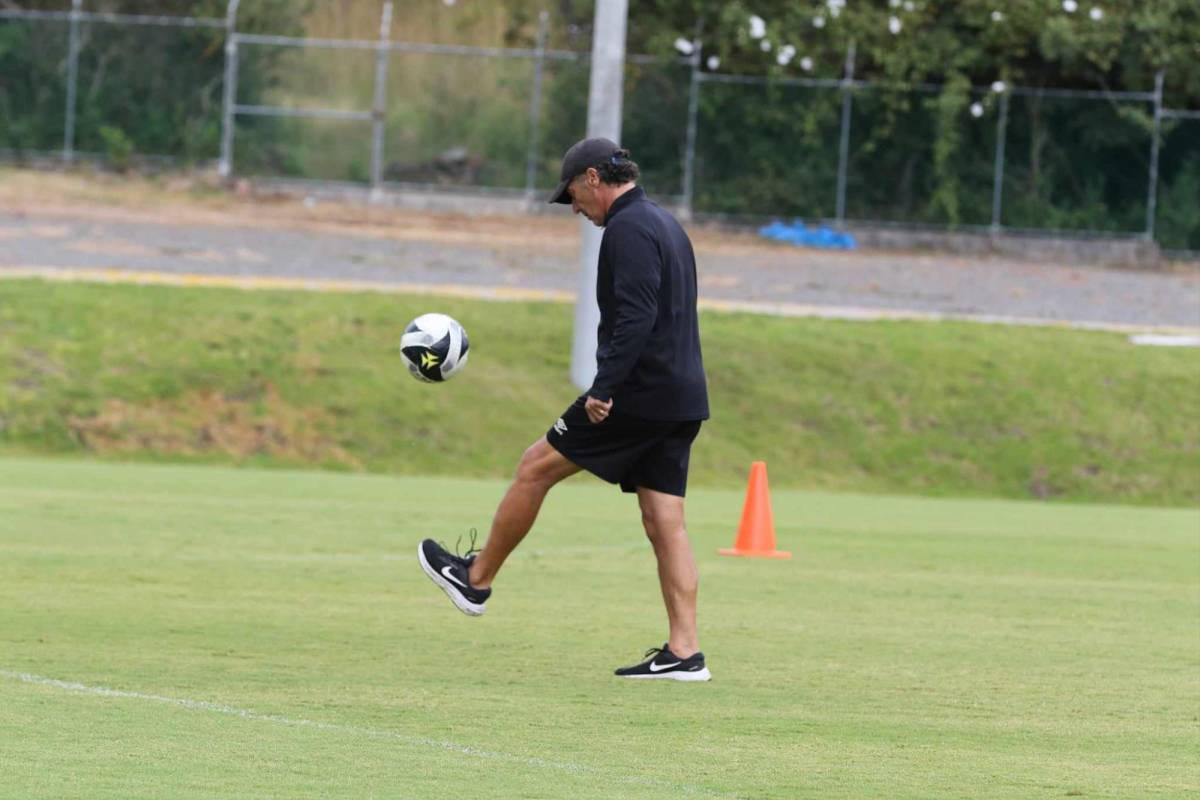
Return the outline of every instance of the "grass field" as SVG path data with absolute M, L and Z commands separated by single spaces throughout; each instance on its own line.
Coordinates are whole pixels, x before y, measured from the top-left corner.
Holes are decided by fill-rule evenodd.
M 793 561 L 752 562 L 714 554 L 731 543 L 742 497 L 735 491 L 699 490 L 690 499 L 690 526 L 700 560 L 702 641 L 716 679 L 706 686 L 620 682 L 609 673 L 666 636 L 651 553 L 637 526 L 633 501 L 590 479 L 573 480 L 552 494 L 538 527 L 505 569 L 485 618 L 461 616 L 418 569 L 412 552 L 424 534 L 452 543 L 468 527 L 485 528 L 503 486 L 500 482 L 0 458 L 0 798 L 445 798 L 628 798 L 652 796 L 771 798 L 1185 798 L 1200 793 L 1200 512 L 1188 510 L 773 492 L 780 545 L 795 552 Z
M 0 452 L 11 454 L 81 454 L 117 459 L 164 459 L 492 478 L 509 475 L 517 453 L 548 428 L 578 392 L 567 382 L 572 309 L 557 303 L 507 303 L 420 296 L 65 284 L 0 280 Z M 752 460 L 768 460 L 776 486 L 889 493 L 1053 498 L 1194 506 L 1200 504 L 1200 417 L 1192 412 L 1200 395 L 1200 352 L 1186 348 L 1141 348 L 1119 334 L 959 323 L 830 321 L 705 312 L 700 320 L 714 416 L 698 441 L 692 468 L 696 485 L 739 487 Z M 431 387 L 411 381 L 398 360 L 398 335 L 410 318 L 432 309 L 455 315 L 471 332 L 471 365 L 450 385 Z

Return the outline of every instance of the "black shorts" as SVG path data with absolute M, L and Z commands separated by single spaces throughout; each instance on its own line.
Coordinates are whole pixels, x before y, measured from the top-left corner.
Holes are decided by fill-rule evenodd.
M 681 497 L 686 495 L 690 448 L 701 427 L 701 421 L 661 421 L 621 414 L 615 404 L 607 420 L 595 425 L 588 418 L 585 408 L 586 397 L 581 397 L 570 407 L 546 434 L 547 441 L 568 460 L 608 482 L 620 485 L 623 492 L 633 493 L 639 487 Z

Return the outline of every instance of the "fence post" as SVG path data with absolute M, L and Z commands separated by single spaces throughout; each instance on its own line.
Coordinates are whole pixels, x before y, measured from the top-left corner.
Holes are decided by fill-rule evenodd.
M 530 105 L 530 124 L 526 171 L 526 201 L 532 203 L 535 199 L 540 130 L 545 55 L 548 33 L 549 13 L 543 9 L 539 15 L 539 23 L 534 60 L 534 69 Z
M 1157 191 L 1161 125 L 1163 113 L 1163 89 L 1165 76 L 1164 71 L 1160 69 L 1155 76 L 1153 131 L 1149 171 L 1149 187 L 1148 191 L 1146 228 L 1144 236 L 1147 240 L 1153 240 L 1156 220 Z
M 686 221 L 691 219 L 694 212 L 695 156 L 698 121 L 698 101 L 701 83 L 703 78 L 701 70 L 702 56 L 702 43 L 698 40 L 694 40 L 691 61 L 692 70 L 689 91 L 688 111 L 683 168 L 681 217 Z
M 842 105 L 838 171 L 837 178 L 836 213 L 835 218 L 838 225 L 844 224 L 845 215 L 849 138 L 851 121 L 852 93 L 854 78 L 856 50 L 853 40 L 849 45 L 846 57 L 844 78 L 842 82 Z
M 63 152 L 63 161 L 69 163 L 74 160 L 77 86 L 78 80 L 78 65 L 80 46 L 80 18 L 82 11 L 82 0 L 73 0 L 70 15 L 69 44 L 67 72 L 67 93 L 65 113 Z
M 236 17 L 240 0 L 229 0 L 227 7 L 226 21 L 225 72 L 223 90 L 223 116 L 221 149 L 219 167 L 219 175 L 223 178 L 228 178 L 232 173 L 232 154 L 234 130 L 234 106 L 236 99 L 236 89 L 238 70 L 238 46 L 236 30 Z
M 371 166 L 371 201 L 379 201 L 383 178 L 384 142 L 386 118 L 387 93 L 386 89 L 390 49 L 389 45 L 393 12 L 393 0 L 387 0 L 384 4 L 381 17 L 379 43 L 376 48 L 376 65 L 372 119 L 373 124 Z
M 995 154 L 994 179 L 991 229 L 993 234 L 998 233 L 1001 228 L 1002 201 L 1003 191 L 1003 180 L 1005 168 L 1006 133 L 1010 94 L 1006 89 L 1001 95 L 999 103 L 1000 107 L 997 125 L 997 140 Z

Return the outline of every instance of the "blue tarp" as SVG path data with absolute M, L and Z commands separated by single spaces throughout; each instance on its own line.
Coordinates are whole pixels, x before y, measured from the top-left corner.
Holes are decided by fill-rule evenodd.
M 811 228 L 806 227 L 802 220 L 796 219 L 791 224 L 777 221 L 760 229 L 759 234 L 763 237 L 798 245 L 826 249 L 854 249 L 858 246 L 853 236 L 848 233 L 836 231 L 824 225 Z

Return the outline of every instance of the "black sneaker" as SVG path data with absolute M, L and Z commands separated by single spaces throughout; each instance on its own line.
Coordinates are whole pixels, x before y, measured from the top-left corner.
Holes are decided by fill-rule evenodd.
M 662 648 L 652 648 L 646 652 L 647 660 L 639 664 L 615 670 L 615 675 L 626 678 L 653 679 L 668 679 L 682 681 L 711 681 L 711 674 L 706 667 L 703 652 L 698 652 L 686 659 L 679 658 L 670 651 L 668 645 L 664 644 Z
M 485 612 L 485 603 L 490 596 L 491 589 L 479 589 L 470 585 L 469 576 L 469 568 L 475 557 L 469 552 L 465 558 L 450 553 L 443 547 L 432 539 L 424 539 L 418 547 L 418 557 L 422 568 L 431 580 L 444 590 L 455 606 L 468 615 L 479 616 Z

